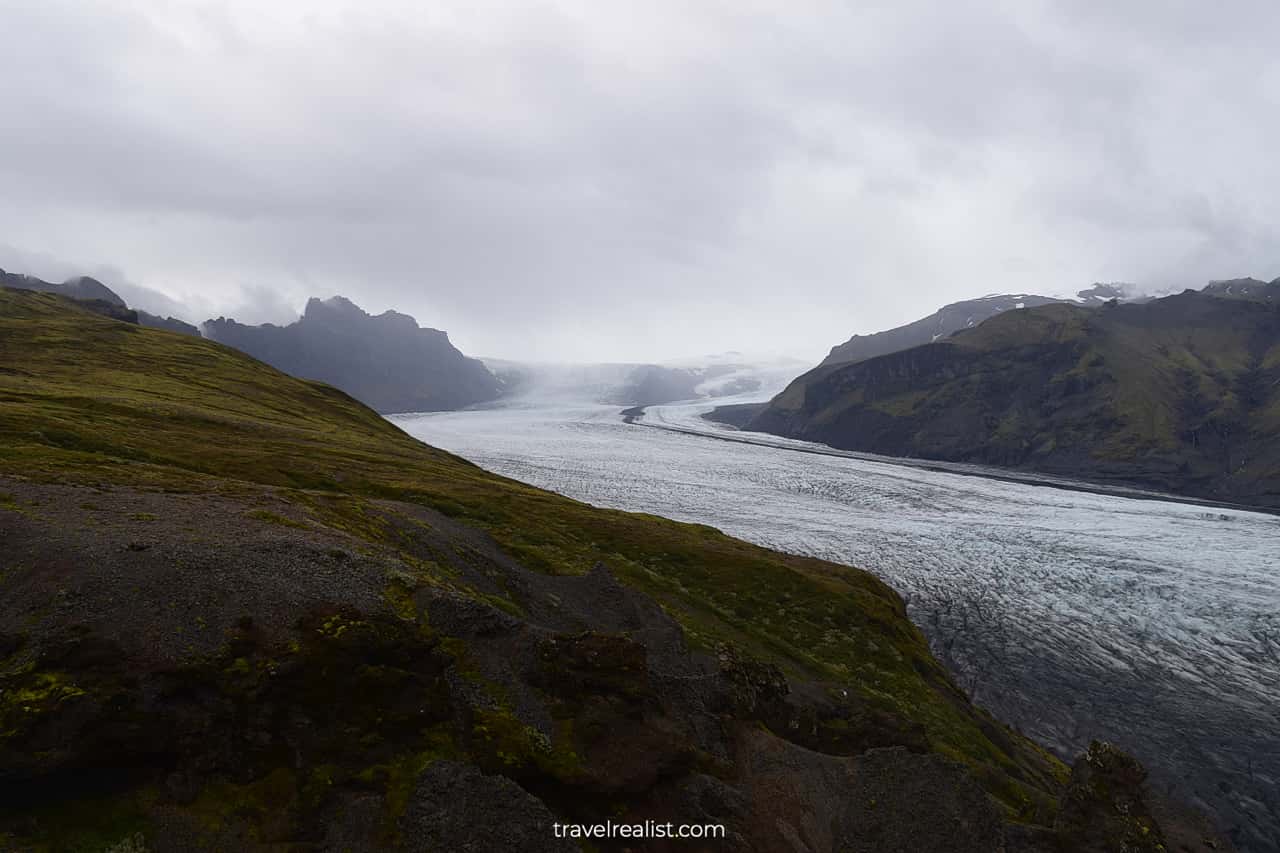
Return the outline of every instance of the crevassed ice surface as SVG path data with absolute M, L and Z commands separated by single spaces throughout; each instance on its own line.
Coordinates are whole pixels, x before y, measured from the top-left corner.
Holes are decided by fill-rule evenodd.
M 638 424 L 624 424 L 616 406 L 526 403 L 466 412 L 395 416 L 392 420 L 415 436 L 495 471 L 590 503 L 708 524 L 735 536 L 777 549 L 857 565 L 877 573 L 900 592 L 939 656 L 977 703 L 1067 757 L 1077 753 L 1093 738 L 1110 739 L 1137 754 L 1152 771 L 1154 786 L 1204 808 L 1248 850 L 1280 850 L 1280 518 L 1260 513 L 1065 490 L 812 452 L 821 446 L 729 431 L 699 418 L 711 406 L 695 404 L 651 407 Z

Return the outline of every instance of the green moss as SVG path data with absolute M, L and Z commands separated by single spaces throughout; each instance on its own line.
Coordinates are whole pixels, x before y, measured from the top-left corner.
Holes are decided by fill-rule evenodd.
M 406 621 L 417 621 L 417 610 L 413 595 L 415 587 L 405 577 L 393 577 L 388 583 L 384 591 L 384 596 L 388 604 L 397 617 Z
M 12 680 L 6 680 L 4 688 L 0 695 L 0 740 L 16 735 L 35 718 L 52 713 L 63 703 L 86 695 L 86 691 L 72 682 L 67 674 L 55 671 L 29 671 Z
M 461 759 L 466 755 L 457 745 L 452 734 L 446 726 L 435 726 L 423 735 L 416 751 L 406 754 L 387 764 L 378 765 L 361 772 L 361 778 L 376 784 L 380 782 L 384 788 L 389 816 L 396 820 L 403 815 L 417 780 L 428 766 L 436 761 Z
M 310 526 L 305 523 L 279 514 L 268 510 L 261 509 L 252 511 L 247 514 L 251 518 L 271 524 L 283 527 L 305 530 L 309 530 Z
M 324 637 L 335 640 L 341 638 L 347 631 L 369 625 L 363 620 L 349 619 L 340 614 L 336 614 L 327 618 L 315 630 Z
M 510 598 L 505 595 L 490 594 L 477 592 L 473 592 L 474 596 L 479 599 L 510 615 L 523 619 L 526 615 L 524 608 Z
M 216 782 L 205 787 L 191 808 L 192 813 L 198 816 L 209 830 L 216 831 L 227 826 L 229 819 L 234 818 L 251 826 L 262 823 L 267 817 L 294 810 L 298 806 L 299 794 L 296 777 L 290 768 L 279 767 L 262 777 L 245 784 L 236 784 L 228 782 Z
M 533 767 L 563 782 L 571 781 L 580 771 L 580 759 L 570 744 L 559 738 L 557 743 L 537 729 L 524 723 L 508 708 L 479 709 L 475 714 L 472 730 L 473 740 L 473 757 L 480 766 L 491 772 L 513 772 Z
M 146 850 L 146 810 L 157 797 L 153 789 L 142 789 L 108 797 L 87 797 L 51 806 L 40 806 L 24 809 L 24 823 L 33 830 L 18 839 L 12 839 L 13 849 L 30 850 L 53 853 L 139 853 Z M 0 847 L 11 849 L 4 842 L 10 841 L 0 832 Z

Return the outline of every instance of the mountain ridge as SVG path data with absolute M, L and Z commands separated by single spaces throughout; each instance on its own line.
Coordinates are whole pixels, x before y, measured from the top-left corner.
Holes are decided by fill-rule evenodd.
M 857 362 L 819 367 L 799 378 L 760 412 L 745 412 L 747 429 L 813 440 L 848 450 L 1009 467 L 1271 507 L 1280 505 L 1280 460 L 1270 448 L 1280 435 L 1280 312 L 1276 311 L 1280 282 L 1251 284 L 1245 293 L 1237 280 L 1137 304 L 1105 304 L 1097 309 L 1058 303 L 1001 314 L 951 338 Z
M 855 335 L 845 342 L 834 346 L 819 366 L 827 366 L 858 361 L 942 339 L 964 329 L 973 327 L 1003 312 L 1052 304 L 1077 304 L 1095 307 L 1111 300 L 1139 301 L 1145 298 L 1138 295 L 1134 286 L 1123 283 L 1097 283 L 1078 292 L 1074 299 L 1028 294 L 993 294 L 948 304 L 928 316 L 898 327 L 866 335 Z

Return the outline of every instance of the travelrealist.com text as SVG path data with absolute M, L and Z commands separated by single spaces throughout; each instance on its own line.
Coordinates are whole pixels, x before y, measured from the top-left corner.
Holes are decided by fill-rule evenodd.
M 648 820 L 637 823 L 616 823 L 611 820 L 602 823 L 584 824 L 553 823 L 553 831 L 556 838 L 608 839 L 619 838 L 642 839 L 720 839 L 726 837 L 725 826 L 720 824 L 677 824 Z

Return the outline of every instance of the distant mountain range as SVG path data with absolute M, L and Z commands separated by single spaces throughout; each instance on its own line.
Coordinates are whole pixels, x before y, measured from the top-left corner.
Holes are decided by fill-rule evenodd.
M 744 428 L 821 442 L 836 447 L 889 455 L 989 464 L 1093 480 L 1130 484 L 1202 497 L 1280 507 L 1280 281 L 1236 280 L 1214 282 L 1204 289 L 1133 304 L 1112 301 L 1032 304 L 1021 310 L 1001 309 L 975 327 L 917 345 L 846 363 L 826 363 L 801 376 L 762 410 L 730 413 Z M 956 314 L 945 309 L 932 317 L 954 321 Z
M 252 327 L 224 317 L 204 323 L 205 336 L 243 351 L 294 376 L 323 381 L 342 389 L 381 413 L 450 410 L 498 398 L 503 386 L 480 360 L 466 357 L 452 345 L 445 331 L 420 327 L 413 317 L 392 311 L 372 316 L 344 297 L 309 300 L 300 320 L 286 326 L 267 324 Z

